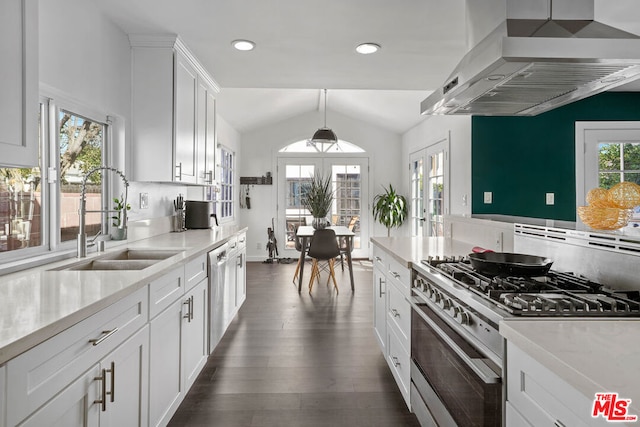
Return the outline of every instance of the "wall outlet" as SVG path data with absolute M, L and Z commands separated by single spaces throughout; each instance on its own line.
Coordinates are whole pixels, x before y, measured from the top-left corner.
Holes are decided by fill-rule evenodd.
M 487 204 L 491 204 L 492 202 L 492 192 L 484 192 L 484 203 Z
M 555 201 L 555 197 L 554 193 L 546 193 L 546 205 L 554 205 Z
M 148 193 L 140 193 L 140 209 L 147 209 L 149 208 L 149 204 Z

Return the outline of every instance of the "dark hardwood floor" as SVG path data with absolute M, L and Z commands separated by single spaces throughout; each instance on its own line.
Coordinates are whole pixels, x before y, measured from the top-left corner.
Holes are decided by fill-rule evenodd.
M 327 273 L 322 273 L 320 285 L 315 285 L 311 296 L 304 282 L 301 295 L 292 281 L 296 264 L 247 263 L 247 299 L 195 384 L 170 422 L 169 426 L 298 426 L 302 427 L 419 426 L 415 416 L 409 412 L 373 335 L 372 322 L 373 299 L 372 292 L 372 267 L 369 261 L 354 262 L 355 293 L 351 293 L 348 271 L 341 272 L 337 262 L 336 274 L 340 291 L 337 296 L 332 284 L 325 286 Z M 310 262 L 305 270 L 305 283 L 310 275 Z

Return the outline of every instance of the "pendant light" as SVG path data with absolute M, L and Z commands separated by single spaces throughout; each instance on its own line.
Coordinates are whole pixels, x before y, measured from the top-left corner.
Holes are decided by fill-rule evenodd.
M 324 89 L 324 126 L 316 131 L 310 141 L 312 144 L 321 143 L 327 143 L 332 144 L 338 141 L 337 137 L 333 130 L 326 126 L 326 121 L 327 107 L 326 109 L 327 101 L 327 89 Z

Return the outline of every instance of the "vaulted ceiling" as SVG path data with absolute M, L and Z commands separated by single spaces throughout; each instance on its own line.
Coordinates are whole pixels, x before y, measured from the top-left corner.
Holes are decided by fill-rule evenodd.
M 320 89 L 328 88 L 328 109 L 402 133 L 424 120 L 419 113 L 419 103 L 433 90 L 441 85 L 466 51 L 467 30 L 465 0 L 323 0 L 93 0 L 125 33 L 177 33 L 222 87 L 218 104 L 219 114 L 241 133 L 323 107 Z M 374 55 L 359 55 L 354 48 L 361 42 L 375 42 L 383 47 Z M 252 52 L 241 52 L 232 48 L 231 42 L 236 39 L 250 39 L 258 45 Z M 609 10 L 628 20 L 627 25 L 637 27 L 640 23 L 607 2 Z M 490 0 L 494 5 L 505 0 Z M 627 4 L 631 0 L 616 0 Z

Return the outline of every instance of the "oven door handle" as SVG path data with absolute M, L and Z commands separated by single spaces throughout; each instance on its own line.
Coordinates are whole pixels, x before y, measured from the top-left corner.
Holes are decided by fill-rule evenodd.
M 421 310 L 418 305 L 418 300 L 413 296 L 409 301 L 413 309 L 432 329 L 459 357 L 484 383 L 489 384 L 499 383 L 501 381 L 501 377 L 497 374 L 486 364 L 485 359 L 473 358 L 466 353 L 443 331 L 425 314 Z

